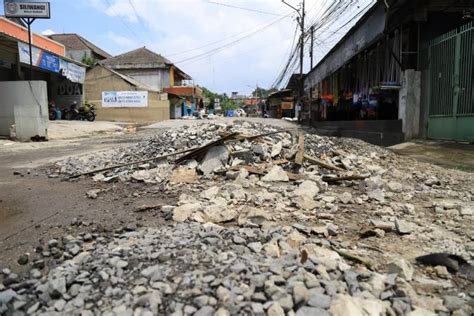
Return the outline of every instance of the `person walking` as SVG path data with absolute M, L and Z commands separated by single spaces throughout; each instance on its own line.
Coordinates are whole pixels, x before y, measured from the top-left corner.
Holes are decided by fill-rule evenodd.
M 186 115 L 189 117 L 191 117 L 192 111 L 192 107 L 191 100 L 188 98 L 186 98 L 184 102 L 185 102 Z
M 208 115 L 213 115 L 214 113 L 215 106 L 215 102 L 212 98 L 208 107 Z

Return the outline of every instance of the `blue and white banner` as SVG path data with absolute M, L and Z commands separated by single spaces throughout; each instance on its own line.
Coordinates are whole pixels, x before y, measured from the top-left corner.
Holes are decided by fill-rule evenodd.
M 80 83 L 83 84 L 85 80 L 86 70 L 85 68 L 77 65 L 73 63 L 60 59 L 60 68 L 62 72 L 63 75 L 72 82 Z
M 148 107 L 148 91 L 102 91 L 102 107 Z
M 32 62 L 34 66 L 47 70 L 54 72 L 59 73 L 60 67 L 60 60 L 58 56 L 52 54 L 33 46 L 32 49 Z M 29 45 L 25 43 L 19 42 L 18 43 L 19 54 L 20 58 L 20 62 L 27 64 L 31 63 L 30 62 L 29 49 Z
M 55 55 L 33 46 L 32 47 L 32 62 L 34 66 L 57 73 L 61 72 L 63 76 L 64 76 L 72 82 L 79 83 L 83 84 L 85 79 L 86 69 L 73 63 L 66 61 Z M 29 49 L 29 45 L 25 43 L 18 42 L 18 46 L 20 59 L 20 62 L 27 64 L 31 63 L 30 62 Z

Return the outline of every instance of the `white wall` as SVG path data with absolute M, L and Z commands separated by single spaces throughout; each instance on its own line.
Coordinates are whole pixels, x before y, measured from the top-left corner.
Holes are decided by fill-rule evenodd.
M 144 69 L 115 69 L 120 73 L 127 75 L 133 78 L 143 84 L 154 89 L 158 89 L 161 93 L 164 87 L 169 87 L 169 69 L 150 69 L 152 70 Z
M 0 135 L 5 136 L 10 136 L 10 126 L 15 123 L 17 130 L 17 139 L 26 141 L 36 135 L 47 138 L 48 118 L 47 82 L 43 81 L 5 81 L 0 83 Z

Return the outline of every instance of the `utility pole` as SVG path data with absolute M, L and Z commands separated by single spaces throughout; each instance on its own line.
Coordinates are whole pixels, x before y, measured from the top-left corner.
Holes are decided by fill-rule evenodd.
M 300 57 L 300 80 L 301 88 L 303 88 L 303 70 L 304 50 L 304 46 L 305 28 L 304 30 L 305 24 L 305 0 L 302 0 L 302 6 L 301 21 L 300 25 L 301 29 L 301 38 Z
M 300 5 L 300 9 L 295 8 L 284 0 L 282 0 L 283 3 L 291 8 L 297 12 L 299 16 L 297 20 L 301 30 L 300 43 L 300 66 L 299 87 L 300 85 L 299 97 L 302 98 L 304 94 L 303 70 L 304 53 L 304 49 L 305 27 L 305 0 L 302 0 L 301 4 Z
M 314 38 L 314 26 L 311 26 L 310 30 L 311 34 L 310 33 L 311 37 L 310 58 L 310 68 L 312 71 L 313 67 L 313 54 Z

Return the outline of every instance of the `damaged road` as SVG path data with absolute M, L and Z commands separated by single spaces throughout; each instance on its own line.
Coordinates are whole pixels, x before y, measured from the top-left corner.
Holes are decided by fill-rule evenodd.
M 241 314 L 266 315 L 470 315 L 474 306 L 471 263 L 474 258 L 474 175 L 419 162 L 358 140 L 333 138 L 246 121 L 236 121 L 232 123 L 209 123 L 164 130 L 130 146 L 62 160 L 46 170 L 51 182 L 81 186 L 76 193 L 89 204 L 91 214 L 107 204 L 111 211 L 122 210 L 121 225 L 105 225 L 102 219 L 85 224 L 79 219 L 72 217 L 66 234 L 58 232 L 55 239 L 31 243 L 3 273 L 0 291 L 0 312 L 88 314 L 131 314 L 218 315 Z M 433 253 L 445 253 L 444 259 L 415 259 Z M 59 180 L 86 173 L 91 173 L 65 182 Z

